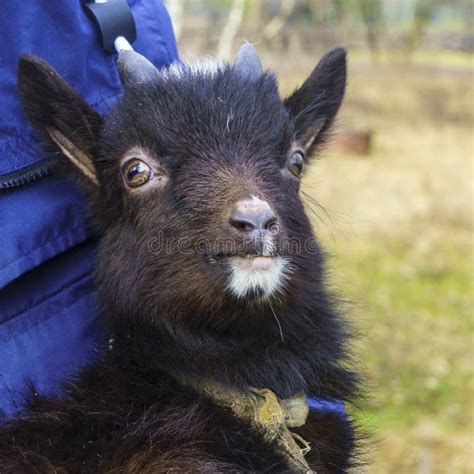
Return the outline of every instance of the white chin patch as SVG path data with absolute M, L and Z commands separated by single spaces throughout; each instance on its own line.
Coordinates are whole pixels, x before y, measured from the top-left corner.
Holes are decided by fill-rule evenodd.
M 237 297 L 242 298 L 251 294 L 257 295 L 268 296 L 280 290 L 285 282 L 288 278 L 290 271 L 290 266 L 288 258 L 280 257 L 258 257 L 254 258 L 234 257 L 229 260 L 229 267 L 231 272 L 227 288 Z

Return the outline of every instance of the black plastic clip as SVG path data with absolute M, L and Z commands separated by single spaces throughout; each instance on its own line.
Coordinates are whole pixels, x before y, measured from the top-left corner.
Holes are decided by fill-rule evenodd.
M 122 36 L 126 38 L 130 44 L 136 40 L 136 29 L 134 20 L 130 8 L 125 0 L 103 0 L 83 4 L 86 11 L 97 26 L 100 32 L 104 50 L 109 54 L 114 54 L 116 51 L 114 43 L 117 37 Z

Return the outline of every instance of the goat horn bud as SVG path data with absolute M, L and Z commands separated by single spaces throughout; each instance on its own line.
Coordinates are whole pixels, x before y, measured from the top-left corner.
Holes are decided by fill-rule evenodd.
M 245 76 L 251 79 L 256 79 L 263 74 L 263 68 L 255 47 L 249 43 L 244 43 L 240 48 L 236 57 L 234 65 L 234 69 L 239 72 L 243 76 Z
M 159 71 L 149 60 L 135 51 L 126 49 L 122 49 L 119 53 L 117 62 L 120 78 L 124 85 L 130 84 L 128 85 L 153 82 L 159 77 Z

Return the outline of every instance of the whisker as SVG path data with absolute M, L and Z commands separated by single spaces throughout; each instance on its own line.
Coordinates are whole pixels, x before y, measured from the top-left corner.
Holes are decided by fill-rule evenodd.
M 269 305 L 276 320 L 279 328 L 280 334 L 281 339 L 284 344 L 285 342 L 281 325 L 279 320 L 277 316 L 271 303 L 269 303 Z

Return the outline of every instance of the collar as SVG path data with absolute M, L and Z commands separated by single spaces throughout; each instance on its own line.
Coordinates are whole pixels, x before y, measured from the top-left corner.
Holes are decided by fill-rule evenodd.
M 304 473 L 313 473 L 305 459 L 305 455 L 311 449 L 308 442 L 296 433 L 292 432 L 290 428 L 300 427 L 305 424 L 309 409 L 306 394 L 301 393 L 284 400 L 278 398 L 272 390 L 265 388 L 257 388 L 249 387 L 246 391 L 232 386 L 225 386 L 209 380 L 194 378 L 187 378 L 181 381 L 186 385 L 191 387 L 204 396 L 212 399 L 217 405 L 231 410 L 235 416 L 243 420 L 262 433 L 265 441 L 278 447 L 279 452 L 283 455 L 295 472 Z

